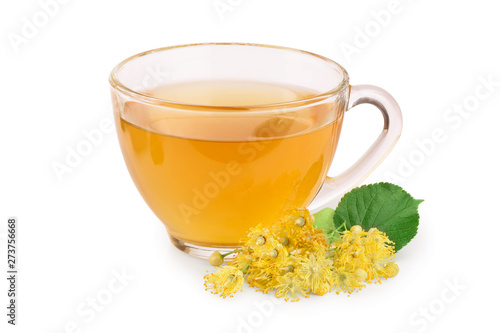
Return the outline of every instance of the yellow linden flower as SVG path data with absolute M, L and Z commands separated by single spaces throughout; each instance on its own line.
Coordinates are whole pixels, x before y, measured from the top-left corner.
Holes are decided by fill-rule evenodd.
M 313 227 L 314 218 L 307 209 L 293 209 L 288 212 L 280 221 L 271 228 L 271 231 L 275 234 L 282 245 L 287 249 L 289 253 L 293 253 L 298 256 L 302 255 L 306 256 L 310 253 L 314 253 L 318 251 L 323 251 L 330 246 L 326 243 L 326 237 L 322 231 L 318 230 Z
M 258 289 L 266 293 L 273 289 L 277 283 L 275 279 L 288 271 L 283 268 L 289 266 L 291 261 L 287 251 L 281 244 L 276 244 L 276 248 L 269 253 L 266 253 L 258 255 L 254 253 L 251 266 L 250 266 L 247 278 L 249 285 Z
M 384 271 L 385 263 L 395 258 L 393 242 L 389 240 L 385 233 L 380 231 L 375 228 L 369 230 L 368 234 L 365 239 L 365 243 L 364 245 L 366 253 L 366 256 L 370 258 L 372 265 L 372 269 L 367 271 L 368 275 L 368 279 L 374 279 L 378 282 L 380 282 L 380 277 L 389 277 L 387 272 Z
M 219 268 L 215 273 L 209 274 L 204 277 L 206 290 L 210 290 L 214 294 L 220 294 L 221 297 L 226 298 L 227 296 L 232 297 L 234 293 L 241 289 L 244 282 L 243 272 L 235 266 L 224 266 Z
M 343 232 L 343 241 L 348 242 L 352 244 L 356 242 L 360 242 L 368 233 L 363 230 L 359 225 L 354 225 L 356 226 L 351 227 L 351 229 Z
M 393 277 L 397 275 L 399 271 L 399 268 L 396 263 L 390 262 L 386 264 L 386 265 L 379 268 L 378 274 L 386 278 L 391 277 Z
M 277 280 L 280 275 L 274 274 L 264 270 L 260 269 L 253 269 L 247 277 L 247 282 L 249 286 L 255 288 L 260 291 L 266 294 L 274 289 L 278 283 Z
M 244 241 L 243 249 L 246 250 L 256 251 L 260 253 L 266 253 L 272 251 L 273 249 L 279 241 L 277 240 L 275 235 L 267 228 L 263 228 L 260 223 L 258 226 L 251 228 L 248 234 L 248 238 Z
M 287 255 L 289 254 L 287 250 L 282 244 L 275 240 L 269 248 L 265 250 L 261 251 L 256 251 L 253 257 L 257 256 L 261 260 L 265 261 L 269 261 L 275 263 L 280 261 L 289 256 Z
M 304 246 L 309 236 L 316 234 L 316 231 L 313 226 L 314 218 L 306 208 L 298 208 L 289 211 L 273 228 L 273 232 L 282 240 L 287 240 L 285 245 L 289 251 L 299 249 Z
M 336 293 L 345 292 L 350 294 L 365 287 L 364 282 L 370 283 L 374 279 L 379 282 L 381 277 L 395 276 L 399 270 L 398 266 L 391 261 L 395 257 L 393 244 L 386 234 L 374 228 L 364 232 L 361 226 L 353 226 L 348 230 L 344 231 L 340 240 L 333 245 L 328 244 L 322 231 L 313 227 L 314 218 L 307 209 L 293 209 L 271 228 L 264 228 L 260 225 L 250 229 L 247 239 L 242 241 L 242 247 L 229 265 L 219 267 L 216 273 L 205 276 L 205 286 L 215 294 L 219 294 L 223 297 L 231 296 L 241 288 L 245 278 L 249 285 L 265 293 L 276 289 L 276 297 L 284 297 L 286 301 L 298 301 L 300 295 L 308 297 L 309 293 L 323 295 L 334 289 Z M 209 262 L 220 265 L 225 255 L 214 253 Z
M 342 291 L 350 294 L 355 291 L 358 291 L 364 287 L 364 286 L 356 277 L 355 273 L 344 270 L 334 269 L 332 274 L 333 278 L 333 285 L 336 292 L 338 295 Z
M 300 263 L 300 258 L 295 255 L 290 254 L 285 258 L 284 258 L 279 262 L 281 274 L 285 274 L 289 272 L 293 272 L 296 270 Z
M 306 284 L 314 294 L 323 295 L 330 291 L 331 291 L 333 280 L 332 270 L 333 268 L 333 264 L 332 260 L 326 258 L 324 253 L 319 252 L 315 255 L 310 253 L 309 258 L 303 260 L 298 268 L 300 276 L 302 277 Z
M 364 244 L 361 237 L 364 237 L 364 235 L 361 236 L 352 234 L 350 231 L 345 231 L 342 237 L 340 242 L 335 242 L 336 250 L 335 249 L 334 263 L 335 267 L 340 268 L 350 268 L 354 269 L 358 268 L 367 269 L 372 265 L 371 258 L 367 257 Z
M 304 297 L 308 297 L 307 293 L 307 289 L 304 285 L 304 281 L 297 275 L 293 273 L 285 273 L 287 274 L 277 277 L 276 294 L 277 298 L 285 297 L 285 301 L 291 300 L 293 302 L 300 300 L 299 295 L 303 295 Z
M 364 269 L 360 268 L 357 268 L 354 272 L 355 278 L 359 281 L 361 282 L 366 281 L 367 277 L 368 277 L 367 273 Z
M 298 248 L 298 251 L 302 253 L 303 252 L 306 256 L 311 253 L 323 252 L 324 253 L 330 246 L 327 244 L 326 237 L 323 232 L 320 231 L 318 234 L 315 230 L 315 233 L 309 236 L 303 241 L 302 246 Z
M 380 231 L 375 228 L 371 228 L 364 240 L 365 245 L 368 249 L 368 253 L 374 257 L 379 261 L 386 261 L 394 258 L 394 249 L 393 242 L 389 240 L 389 239 L 385 233 Z
M 360 226 L 353 226 L 350 231 L 345 231 L 342 236 L 341 241 L 335 243 L 336 251 L 334 258 L 334 266 L 338 269 L 342 269 L 353 272 L 357 269 L 361 269 L 366 272 L 366 277 L 364 281 L 370 283 L 374 279 L 380 283 L 380 277 L 387 277 L 389 273 L 384 271 L 385 263 L 395 257 L 393 244 L 385 234 L 374 227 L 367 232 L 363 231 Z
M 263 292 L 266 293 L 275 288 L 278 283 L 277 278 L 289 272 L 293 272 L 295 270 L 296 260 L 294 256 L 281 256 L 283 257 L 278 257 L 272 261 L 260 260 L 251 265 L 247 279 L 248 284 L 252 287 L 254 287 Z
M 241 252 L 231 261 L 230 265 L 236 267 L 241 270 L 244 274 L 247 273 L 248 267 L 245 268 L 247 269 L 244 269 L 253 258 L 251 254 L 245 252 Z

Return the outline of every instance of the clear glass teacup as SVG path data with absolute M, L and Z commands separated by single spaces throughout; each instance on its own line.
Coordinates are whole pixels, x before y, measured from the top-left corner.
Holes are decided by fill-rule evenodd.
M 145 52 L 126 59 L 113 69 L 110 79 L 117 132 L 124 159 L 137 188 L 148 205 L 166 227 L 173 244 L 181 250 L 196 256 L 208 257 L 212 251 L 227 251 L 236 247 L 249 228 L 258 224 L 270 225 L 290 209 L 298 207 L 317 208 L 360 183 L 388 154 L 400 136 L 402 125 L 401 112 L 395 100 L 385 90 L 372 86 L 350 86 L 347 72 L 335 62 L 319 55 L 295 49 L 257 44 L 211 43 L 168 47 Z M 384 126 L 378 139 L 352 167 L 333 178 L 327 176 L 339 139 L 345 112 L 362 102 L 372 104 L 383 114 Z

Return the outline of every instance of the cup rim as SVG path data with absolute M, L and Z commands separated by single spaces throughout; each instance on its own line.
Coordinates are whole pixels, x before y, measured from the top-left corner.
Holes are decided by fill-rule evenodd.
M 211 43 L 197 43 L 177 45 L 158 48 L 153 49 L 139 53 L 127 58 L 114 67 L 109 76 L 109 82 L 112 87 L 131 97 L 144 103 L 152 105 L 169 107 L 179 109 L 187 109 L 191 111 L 193 107 L 205 111 L 222 111 L 225 113 L 232 111 L 239 112 L 247 110 L 258 111 L 265 111 L 278 108 L 280 109 L 306 105 L 321 101 L 333 96 L 344 89 L 349 86 L 349 76 L 346 70 L 338 63 L 328 58 L 315 53 L 294 48 L 264 44 L 252 43 L 226 42 L 215 42 Z M 323 60 L 337 67 L 342 74 L 342 79 L 338 85 L 327 91 L 305 98 L 284 102 L 254 105 L 240 105 L 236 106 L 224 105 L 210 105 L 186 103 L 159 98 L 136 91 L 126 86 L 119 80 L 117 76 L 122 67 L 131 61 L 149 54 L 173 49 L 197 46 L 225 46 L 229 45 L 271 48 L 306 54 Z

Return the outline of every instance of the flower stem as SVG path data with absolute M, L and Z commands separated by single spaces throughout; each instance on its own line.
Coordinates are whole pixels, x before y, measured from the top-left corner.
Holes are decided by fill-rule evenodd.
M 236 249 L 236 250 L 223 254 L 221 254 L 222 258 L 223 258 L 229 255 L 234 253 L 242 251 L 240 249 Z
M 250 260 L 241 270 L 243 272 L 245 272 L 248 268 L 252 262 L 254 260 Z

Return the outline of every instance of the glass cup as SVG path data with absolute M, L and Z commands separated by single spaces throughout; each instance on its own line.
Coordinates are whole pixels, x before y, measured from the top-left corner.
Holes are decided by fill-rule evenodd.
M 367 85 L 350 86 L 347 72 L 334 61 L 315 54 L 295 49 L 267 45 L 226 43 L 209 43 L 167 47 L 144 52 L 124 60 L 112 70 L 110 79 L 115 121 L 121 149 L 131 177 L 146 203 L 166 227 L 172 243 L 183 252 L 206 258 L 214 251 L 229 251 L 237 247 L 249 228 L 258 224 L 271 225 L 290 208 L 305 207 L 313 210 L 336 198 L 361 182 L 380 164 L 396 143 L 402 130 L 402 117 L 397 102 L 385 91 L 378 87 Z M 327 176 L 338 143 L 345 112 L 362 103 L 372 104 L 382 113 L 384 124 L 381 134 L 364 155 L 347 170 L 334 177 Z M 235 97 L 235 103 L 198 103 L 197 95 L 210 94 L 213 85 L 229 99 Z M 282 100 L 254 105 L 244 103 L 246 94 L 280 95 Z M 164 97 L 179 87 L 183 87 L 179 98 Z

